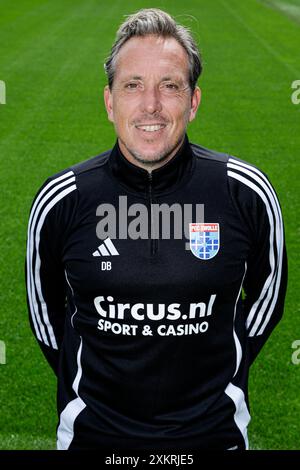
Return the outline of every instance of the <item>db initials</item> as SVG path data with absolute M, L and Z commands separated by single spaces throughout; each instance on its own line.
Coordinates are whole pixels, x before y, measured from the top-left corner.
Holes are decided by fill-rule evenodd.
M 110 270 L 112 269 L 111 262 L 109 261 L 102 261 L 101 264 L 101 270 Z

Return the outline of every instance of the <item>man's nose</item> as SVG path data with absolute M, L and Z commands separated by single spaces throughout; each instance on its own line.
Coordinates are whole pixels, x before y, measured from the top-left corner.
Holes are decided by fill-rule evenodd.
M 156 86 L 155 88 L 154 86 L 152 87 L 148 87 L 143 90 L 141 106 L 142 107 L 144 112 L 151 114 L 162 111 L 162 107 L 160 97 L 160 93 Z

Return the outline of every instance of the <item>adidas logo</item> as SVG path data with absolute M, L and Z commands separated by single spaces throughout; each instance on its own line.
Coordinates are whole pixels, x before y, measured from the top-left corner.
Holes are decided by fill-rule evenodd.
M 102 244 L 98 246 L 97 250 L 93 252 L 93 256 L 95 257 L 106 256 L 114 256 L 119 255 L 119 252 L 118 252 L 110 238 L 107 238 Z

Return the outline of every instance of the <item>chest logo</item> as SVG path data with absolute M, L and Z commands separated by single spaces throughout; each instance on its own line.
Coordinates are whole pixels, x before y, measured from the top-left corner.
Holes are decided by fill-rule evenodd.
M 108 256 L 115 256 L 119 255 L 119 253 L 113 243 L 111 239 L 108 237 L 102 244 L 98 246 L 97 250 L 93 252 L 93 256 L 95 257 Z
M 190 244 L 190 248 L 193 255 L 200 259 L 205 260 L 211 259 L 218 253 L 220 246 L 220 232 L 218 223 L 189 223 Z

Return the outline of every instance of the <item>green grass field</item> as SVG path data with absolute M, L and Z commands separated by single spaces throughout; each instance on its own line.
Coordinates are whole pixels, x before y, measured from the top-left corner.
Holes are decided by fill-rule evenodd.
M 204 59 L 204 71 L 199 83 L 203 91 L 203 100 L 197 119 L 189 129 L 190 140 L 210 148 L 231 153 L 257 165 L 268 174 L 278 193 L 284 213 L 289 260 L 289 286 L 284 318 L 276 329 L 252 368 L 250 380 L 251 422 L 249 431 L 251 449 L 300 449 L 300 367 L 291 363 L 292 342 L 300 337 L 299 306 L 299 267 L 297 263 L 299 227 L 299 197 L 300 105 L 293 105 L 291 83 L 300 78 L 300 0 L 242 0 L 163 0 L 150 2 L 139 0 L 129 2 L 92 0 L 0 0 L 0 79 L 6 82 L 6 104 L 0 105 L 0 180 L 1 242 L 0 339 L 6 343 L 6 365 L 0 365 L 0 449 L 55 449 L 56 405 L 56 381 L 40 352 L 29 328 L 24 287 L 24 261 L 28 213 L 33 197 L 45 178 L 70 165 L 95 155 L 111 147 L 115 140 L 114 131 L 105 114 L 102 95 L 105 79 L 103 61 L 109 52 L 117 27 L 125 15 L 143 7 L 158 7 L 166 10 L 194 31 Z

